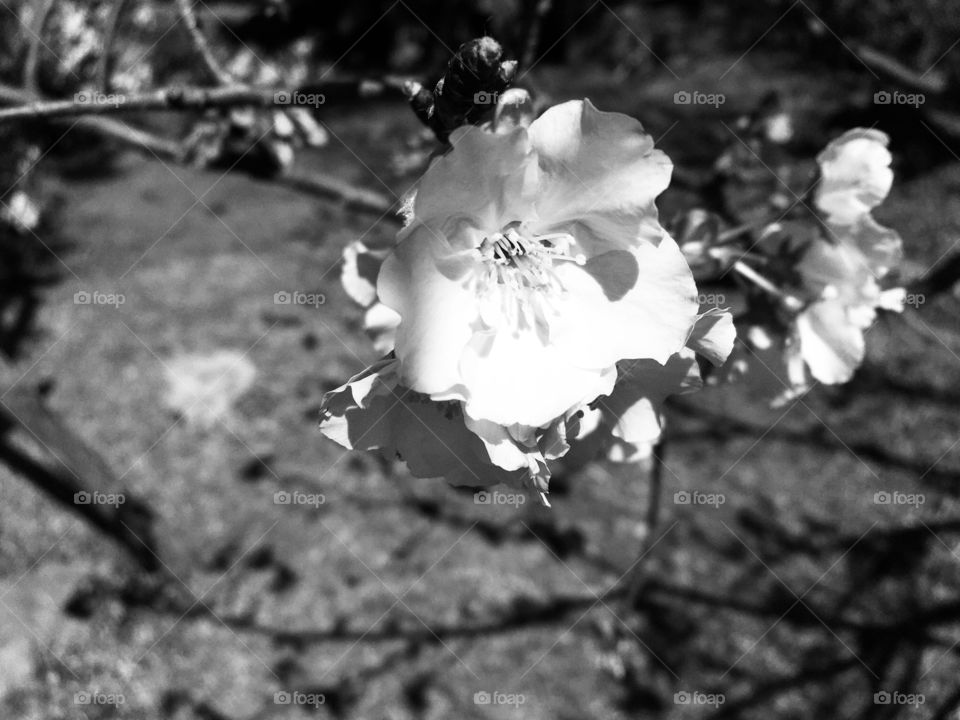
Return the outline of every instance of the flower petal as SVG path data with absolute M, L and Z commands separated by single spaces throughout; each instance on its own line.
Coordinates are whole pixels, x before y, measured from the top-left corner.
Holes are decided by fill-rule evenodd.
M 813 304 L 799 314 L 796 321 L 800 351 L 814 378 L 825 384 L 836 384 L 848 382 L 864 358 L 865 346 L 863 331 L 865 318 L 852 319 L 847 307 L 840 302 L 822 301 Z
M 430 395 L 452 393 L 448 398 L 456 397 L 456 389 L 460 384 L 460 359 L 473 334 L 472 324 L 477 316 L 477 297 L 463 282 L 475 262 L 465 257 L 459 269 L 447 262 L 455 253 L 445 238 L 426 226 L 416 226 L 397 246 L 384 262 L 378 278 L 378 294 L 385 305 L 398 313 L 402 319 L 396 332 L 396 355 L 402 361 L 402 380 L 414 390 Z
M 903 254 L 901 237 L 895 230 L 882 226 L 868 214 L 862 216 L 851 225 L 830 225 L 831 234 L 839 243 L 857 250 L 863 258 L 862 265 L 877 279 L 884 277 L 894 267 L 898 266 L 902 260 Z
M 722 366 L 732 351 L 737 335 L 736 330 L 731 313 L 718 308 L 714 308 L 699 316 L 686 346 L 708 360 L 715 366 Z
M 652 358 L 663 364 L 684 346 L 697 317 L 697 291 L 691 272 L 677 244 L 664 232 L 658 245 L 640 243 L 630 251 L 614 250 L 591 258 L 583 268 L 569 263 L 556 271 L 567 291 L 557 303 L 557 321 L 550 325 L 550 341 L 561 350 L 570 363 L 585 368 L 605 368 L 622 359 Z M 635 278 L 630 288 L 623 292 L 624 279 Z
M 341 274 L 341 281 L 348 296 L 363 307 L 367 307 L 375 302 L 377 277 L 386 252 L 376 252 L 372 251 L 360 241 L 355 241 L 348 244 L 343 250 L 343 264 Z
M 662 231 L 659 225 L 654 199 L 668 187 L 673 164 L 664 153 L 655 149 L 652 137 L 646 134 L 640 122 L 623 114 L 602 112 L 596 109 L 589 100 L 565 102 L 551 108 L 529 126 L 530 142 L 537 155 L 540 171 L 540 185 L 535 207 L 542 222 L 557 225 L 575 221 L 583 222 L 596 234 L 633 243 L 640 239 L 659 242 Z
M 379 362 L 339 388 L 327 394 L 324 399 L 320 428 L 324 435 L 347 448 L 359 450 L 376 450 L 389 459 L 399 457 L 405 461 L 411 473 L 417 477 L 444 477 L 450 484 L 483 487 L 504 483 L 520 487 L 529 482 L 528 470 L 510 472 L 492 464 L 482 440 L 467 428 L 456 403 L 436 403 L 399 385 L 398 362 L 389 358 Z
M 523 188 L 532 186 L 531 178 L 536 172 L 536 163 L 530 151 L 526 128 L 518 127 L 509 132 L 494 134 L 473 126 L 467 126 L 454 131 L 450 138 L 452 149 L 434 160 L 420 182 L 414 202 L 414 221 L 431 224 L 443 229 L 448 221 L 466 220 L 478 227 L 494 231 L 513 221 L 530 216 L 529 196 Z
M 830 221 L 841 224 L 852 224 L 882 202 L 890 191 L 894 175 L 890 167 L 892 158 L 888 149 L 889 137 L 881 131 L 860 128 L 849 131 L 829 144 L 817 159 L 821 169 L 821 180 L 816 192 L 815 201 L 819 209 L 825 213 Z
M 394 350 L 396 337 L 396 331 L 401 319 L 398 313 L 382 303 L 377 302 L 370 306 L 364 316 L 364 329 L 371 338 L 376 351 L 384 355 Z
M 485 419 L 501 425 L 521 424 L 536 427 L 544 427 L 574 408 L 612 390 L 616 377 L 615 367 L 587 369 L 573 365 L 564 354 L 551 344 L 545 344 L 535 333 L 499 333 L 485 335 L 479 334 L 467 345 L 460 366 L 463 386 L 468 389 L 464 413 L 475 419 Z

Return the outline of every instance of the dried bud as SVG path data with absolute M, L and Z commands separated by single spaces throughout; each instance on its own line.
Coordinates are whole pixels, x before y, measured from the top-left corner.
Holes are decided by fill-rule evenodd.
M 450 61 L 443 76 L 437 83 L 432 93 L 421 87 L 411 89 L 411 104 L 418 117 L 431 128 L 440 140 L 445 142 L 452 130 L 465 124 L 478 124 L 489 119 L 497 103 L 499 95 L 507 89 L 515 76 L 517 62 L 503 60 L 503 49 L 497 41 L 489 37 L 481 37 L 463 44 Z

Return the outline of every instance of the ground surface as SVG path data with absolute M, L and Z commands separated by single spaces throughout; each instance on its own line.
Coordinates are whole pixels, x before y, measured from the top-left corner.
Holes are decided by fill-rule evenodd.
M 674 703 L 674 692 L 724 692 L 724 710 L 743 717 L 850 717 L 876 691 L 925 692 L 926 704 L 904 716 L 927 717 L 957 672 L 956 629 L 938 628 L 940 644 L 920 652 L 884 625 L 958 593 L 957 536 L 937 531 L 937 521 L 956 513 L 960 462 L 958 302 L 947 297 L 914 313 L 915 321 L 886 318 L 869 332 L 869 362 L 848 389 L 817 389 L 801 403 L 770 411 L 766 402 L 779 381 L 762 375 L 737 388 L 705 391 L 671 410 L 662 513 L 638 615 L 617 599 L 599 599 L 634 562 L 644 534 L 647 485 L 635 470 L 593 465 L 558 482 L 553 509 L 476 506 L 471 495 L 340 450 L 315 429 L 320 395 L 375 358 L 338 280 L 340 250 L 349 239 L 392 233 L 391 226 L 242 176 L 196 172 L 130 156 L 101 179 L 62 180 L 63 217 L 75 248 L 41 315 L 43 335 L 18 369 L 26 383 L 56 377 L 51 403 L 109 460 L 129 488 L 157 509 L 162 560 L 178 580 L 160 591 L 138 576 L 110 543 L 5 470 L 0 470 L 0 594 L 2 598 L 3 717 L 258 718 L 312 716 L 311 708 L 275 704 L 276 692 L 324 693 L 320 716 L 371 718 L 605 718 L 657 716 L 706 718 L 716 708 Z M 960 165 L 949 165 L 897 186 L 881 217 L 904 235 L 911 260 L 929 266 L 960 236 Z M 399 147 L 412 121 L 402 107 L 375 113 L 330 115 L 331 144 L 315 162 L 358 184 L 401 192 L 409 180 L 389 175 L 384 150 Z M 166 366 L 178 356 L 222 351 L 241 353 L 257 374 L 228 412 L 204 425 L 178 417 L 166 404 Z M 638 114 L 672 156 L 693 156 L 727 132 L 717 118 L 676 116 L 668 80 L 656 80 L 633 96 L 583 80 L 597 104 Z M 674 493 L 686 489 L 724 494 L 720 508 L 674 504 Z M 920 508 L 876 505 L 877 490 L 926 493 Z M 327 303 L 318 307 L 277 306 L 275 292 L 323 292 Z M 73 304 L 78 290 L 123 293 L 119 308 Z M 280 490 L 323 494 L 320 507 L 274 504 Z M 123 693 L 120 707 L 74 704 L 75 692 Z M 523 694 L 522 708 L 474 703 L 482 691 Z M 931 529 L 890 539 L 882 529 L 922 519 Z M 919 668 L 908 685 L 885 686 L 889 674 L 916 661 Z M 554 87 L 557 100 L 586 92 Z

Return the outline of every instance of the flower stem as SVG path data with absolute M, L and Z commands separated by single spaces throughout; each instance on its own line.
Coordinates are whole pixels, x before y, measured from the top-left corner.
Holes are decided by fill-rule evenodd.
M 643 561 L 650 552 L 658 539 L 654 537 L 659 526 L 661 500 L 662 496 L 662 478 L 667 445 L 666 440 L 662 438 L 653 448 L 653 462 L 649 474 L 649 487 L 645 521 L 646 527 L 646 533 L 637 559 L 630 571 L 630 577 L 627 592 L 627 603 L 630 608 L 634 608 L 646 581 Z

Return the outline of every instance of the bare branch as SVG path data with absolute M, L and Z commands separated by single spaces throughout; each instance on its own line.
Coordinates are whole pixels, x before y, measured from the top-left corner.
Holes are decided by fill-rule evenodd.
M 102 45 L 102 51 L 98 61 L 96 72 L 97 86 L 105 91 L 109 92 L 113 65 L 113 48 L 122 17 L 127 4 L 128 0 L 114 0 L 110 15 L 106 23 Z
M 194 48 L 201 59 L 207 72 L 218 85 L 230 85 L 235 81 L 222 67 L 215 57 L 212 50 L 206 40 L 201 31 L 190 0 L 177 0 L 177 4 L 180 15 L 184 22 Z
M 539 44 L 543 20 L 550 10 L 552 5 L 552 0 L 532 0 L 535 4 L 532 11 L 530 20 L 527 31 L 525 44 L 521 58 L 521 67 L 525 73 L 535 63 L 535 57 Z
M 290 173 L 272 178 L 277 184 L 312 196 L 343 203 L 351 209 L 381 216 L 383 220 L 397 223 L 401 220 L 393 211 L 399 204 L 392 199 L 374 191 L 353 186 L 337 178 L 317 173 L 305 174 Z M 182 143 L 161 137 L 118 121 L 104 117 L 81 117 L 76 122 L 76 126 L 96 133 L 104 137 L 116 140 L 161 159 L 182 163 L 186 160 L 188 148 Z M 0 102 L 36 103 L 35 96 L 23 90 L 0 85 Z M 382 83 L 383 87 L 400 87 L 395 83 Z M 51 119 L 58 119 L 55 114 Z
M 36 93 L 39 88 L 37 77 L 39 64 L 40 47 L 43 43 L 42 38 L 47 19 L 54 6 L 55 0 L 39 0 L 39 6 L 30 35 L 26 59 L 24 64 L 23 79 L 24 87 Z
M 186 86 L 177 86 L 130 94 L 110 94 L 78 93 L 73 100 L 40 100 L 15 88 L 0 85 L 0 100 L 22 103 L 18 106 L 0 110 L 0 122 L 29 119 L 50 119 L 81 115 L 100 115 L 159 110 L 172 111 L 201 111 L 206 109 L 242 106 L 276 107 L 283 110 L 292 104 L 312 103 L 312 107 L 318 107 L 328 101 L 364 100 L 393 95 L 404 98 L 404 81 L 394 78 L 386 78 L 381 80 L 351 79 L 332 81 L 322 86 L 299 89 L 270 88 L 233 85 L 213 88 Z

